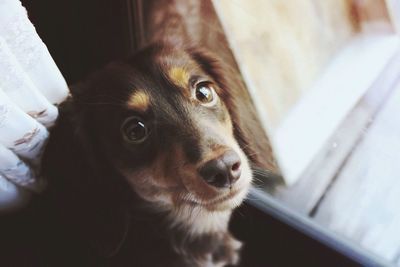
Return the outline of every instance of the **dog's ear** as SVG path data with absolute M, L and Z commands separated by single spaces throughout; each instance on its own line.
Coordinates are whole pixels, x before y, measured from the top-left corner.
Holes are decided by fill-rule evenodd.
M 129 220 L 128 209 L 125 205 L 129 202 L 123 198 L 127 197 L 126 186 L 122 177 L 116 177 L 114 172 L 111 176 L 112 170 L 96 143 L 96 135 L 92 135 L 90 122 L 85 116 L 85 110 L 73 99 L 69 99 L 60 106 L 60 116 L 55 126 L 51 131 L 49 140 L 43 157 L 42 174 L 48 181 L 47 195 L 52 203 L 56 220 L 61 225 L 68 225 L 67 229 L 64 229 L 66 237 L 72 240 L 72 251 L 79 247 L 87 251 L 88 247 L 92 249 L 93 254 L 109 257 L 117 253 L 123 241 L 128 230 Z
M 272 152 L 269 140 L 262 127 L 253 103 L 249 94 L 245 87 L 240 75 L 232 66 L 229 66 L 217 58 L 215 55 L 208 51 L 197 47 L 192 47 L 187 50 L 192 57 L 202 68 L 202 69 L 216 81 L 223 92 L 221 96 L 229 111 L 233 124 L 235 137 L 243 150 L 251 161 L 254 167 L 257 167 L 270 170 L 274 172 L 278 171 Z

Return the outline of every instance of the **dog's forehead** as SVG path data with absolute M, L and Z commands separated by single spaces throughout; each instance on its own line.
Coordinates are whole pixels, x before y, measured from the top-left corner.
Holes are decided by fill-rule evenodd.
M 160 55 L 157 61 L 159 68 L 168 79 L 174 84 L 178 86 L 183 87 L 188 86 L 187 82 L 193 75 L 198 74 L 196 75 L 204 74 L 202 69 L 200 65 L 194 60 L 188 52 L 182 50 L 180 51 L 171 51 Z
M 141 111 L 147 111 L 153 104 L 158 105 L 157 100 L 170 99 L 177 94 L 182 95 L 185 97 L 190 97 L 190 88 L 195 77 L 206 76 L 196 61 L 191 58 L 190 55 L 181 51 L 175 51 L 173 52 L 159 54 L 148 60 L 154 60 L 150 68 L 146 68 L 140 76 L 140 79 L 133 79 L 127 102 L 127 106 L 130 108 Z

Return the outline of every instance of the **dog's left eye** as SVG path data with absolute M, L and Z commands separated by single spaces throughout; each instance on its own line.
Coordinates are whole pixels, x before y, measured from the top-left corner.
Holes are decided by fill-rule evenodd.
M 209 82 L 201 82 L 196 85 L 196 87 L 195 96 L 197 100 L 204 104 L 211 105 L 215 103 L 216 97 L 215 92 L 213 88 Z
M 137 144 L 144 142 L 147 138 L 149 133 L 149 130 L 145 123 L 141 118 L 135 116 L 133 117 L 127 118 L 123 123 L 121 129 L 124 139 L 130 143 Z

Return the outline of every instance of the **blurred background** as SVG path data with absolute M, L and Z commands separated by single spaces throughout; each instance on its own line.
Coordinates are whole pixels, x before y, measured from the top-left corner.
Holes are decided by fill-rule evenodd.
M 400 170 L 398 162 L 400 158 L 400 46 L 399 38 L 400 1 L 370 0 L 356 0 L 242 1 L 214 0 L 214 4 L 240 69 L 269 138 L 285 182 L 268 189 L 272 197 L 292 210 L 348 242 L 361 247 L 394 264 L 400 265 Z

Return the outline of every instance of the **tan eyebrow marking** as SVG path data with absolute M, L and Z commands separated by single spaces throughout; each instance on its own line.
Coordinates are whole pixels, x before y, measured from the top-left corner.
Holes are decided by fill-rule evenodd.
M 149 108 L 150 104 L 150 99 L 148 95 L 144 91 L 138 90 L 140 91 L 135 91 L 129 98 L 127 103 L 128 107 L 136 110 L 144 112 L 145 111 Z
M 169 69 L 168 74 L 169 77 L 172 82 L 179 86 L 183 88 L 187 88 L 189 84 L 189 74 L 184 67 L 173 67 Z

